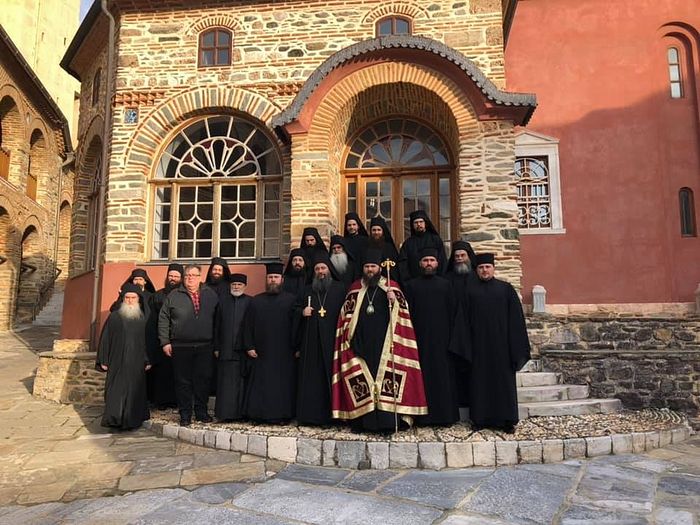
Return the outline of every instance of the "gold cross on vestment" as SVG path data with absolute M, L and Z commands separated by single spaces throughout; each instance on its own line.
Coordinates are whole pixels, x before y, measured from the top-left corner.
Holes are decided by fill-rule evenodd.
M 324 307 L 322 305 L 318 312 L 321 318 L 325 317 L 326 313 L 326 311 Z

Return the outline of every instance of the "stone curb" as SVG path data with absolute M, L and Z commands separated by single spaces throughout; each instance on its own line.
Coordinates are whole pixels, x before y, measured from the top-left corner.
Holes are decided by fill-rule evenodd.
M 172 424 L 162 424 L 146 421 L 143 426 L 159 435 L 210 448 L 234 451 L 287 462 L 315 466 L 332 466 L 344 468 L 398 469 L 415 468 L 434 470 L 446 468 L 487 467 L 521 464 L 554 463 L 569 459 L 598 457 L 603 455 L 640 453 L 684 441 L 691 435 L 690 426 L 681 425 L 670 430 L 665 430 L 594 437 L 519 441 L 439 442 L 342 441 L 313 439 L 306 437 L 269 436 L 243 433 L 234 431 L 185 428 Z

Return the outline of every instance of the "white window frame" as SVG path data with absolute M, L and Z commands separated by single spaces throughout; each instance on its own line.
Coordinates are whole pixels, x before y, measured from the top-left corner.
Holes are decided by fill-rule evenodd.
M 520 235 L 557 234 L 565 234 L 566 230 L 563 225 L 563 214 L 561 196 L 559 157 L 559 139 L 528 130 L 519 130 L 515 136 L 515 157 L 548 157 L 551 226 L 550 228 L 519 228 Z

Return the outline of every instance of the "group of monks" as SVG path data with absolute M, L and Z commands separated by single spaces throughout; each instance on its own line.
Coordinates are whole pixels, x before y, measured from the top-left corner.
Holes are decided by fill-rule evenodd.
M 117 331 L 124 331 L 125 296 L 136 293 L 143 315 L 144 348 L 137 358 L 132 378 L 115 382 L 122 385 L 118 399 L 128 397 L 121 391 L 135 381 L 144 383 L 136 416 L 129 424 L 104 418 L 102 423 L 131 429 L 148 416 L 146 399 L 159 408 L 178 406 L 181 424 L 190 424 L 193 401 L 196 420 L 211 421 L 206 409 L 206 396 L 216 391 L 215 417 L 221 421 L 246 419 L 269 423 L 283 423 L 295 419 L 298 424 L 328 426 L 345 419 L 358 432 L 390 432 L 415 424 L 437 426 L 450 425 L 460 420 L 460 408 L 467 408 L 472 425 L 512 431 L 518 420 L 515 374 L 531 357 L 521 302 L 513 286 L 494 277 L 495 263 L 493 253 L 476 254 L 468 242 L 454 241 L 449 259 L 443 242 L 424 210 L 410 214 L 410 235 L 398 249 L 383 218 L 371 218 L 368 232 L 357 214 L 346 214 L 343 235 L 333 235 L 327 248 L 316 228 L 305 228 L 298 248 L 291 250 L 285 267 L 280 263 L 266 264 L 265 292 L 252 297 L 245 294 L 247 276 L 230 273 L 225 260 L 213 258 L 205 283 L 194 282 L 199 267 L 170 265 L 164 288 L 156 292 L 142 268 L 135 270 L 124 285 L 110 317 L 119 315 Z M 114 350 L 108 346 L 113 334 L 101 346 L 97 364 L 108 363 L 112 354 L 124 359 L 124 336 L 118 337 Z M 198 320 L 212 310 L 212 326 Z M 190 284 L 176 277 L 190 274 Z M 198 327 L 184 332 L 182 326 Z

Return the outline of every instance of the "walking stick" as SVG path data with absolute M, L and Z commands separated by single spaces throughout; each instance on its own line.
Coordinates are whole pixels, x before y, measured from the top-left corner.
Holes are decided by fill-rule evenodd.
M 392 387 L 394 402 L 395 435 L 398 431 L 397 397 L 395 361 L 394 350 L 394 343 L 393 339 L 394 331 L 393 316 L 390 312 L 390 328 L 391 332 L 390 347 L 390 351 L 392 363 Z M 385 268 L 386 268 L 389 291 L 391 291 L 390 268 L 395 266 L 395 262 L 388 258 L 380 265 Z

